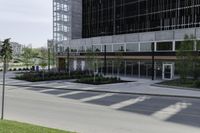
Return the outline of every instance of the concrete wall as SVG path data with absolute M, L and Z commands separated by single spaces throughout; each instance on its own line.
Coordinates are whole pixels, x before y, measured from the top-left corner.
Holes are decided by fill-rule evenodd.
M 130 42 L 147 42 L 166 41 L 171 41 L 178 40 L 176 41 L 184 40 L 185 35 L 192 35 L 196 36 L 197 39 L 200 39 L 200 28 L 189 28 L 187 29 L 181 29 L 175 30 L 161 31 L 151 32 L 139 33 L 127 34 L 119 35 L 107 36 L 90 38 L 78 39 L 71 40 L 68 45 L 86 45 L 109 44 L 125 43 Z M 79 43 L 75 43 L 78 41 L 79 41 Z

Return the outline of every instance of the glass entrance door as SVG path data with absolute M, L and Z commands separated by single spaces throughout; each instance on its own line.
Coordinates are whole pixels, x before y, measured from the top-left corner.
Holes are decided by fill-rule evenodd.
M 163 64 L 163 80 L 171 80 L 173 77 L 173 64 Z

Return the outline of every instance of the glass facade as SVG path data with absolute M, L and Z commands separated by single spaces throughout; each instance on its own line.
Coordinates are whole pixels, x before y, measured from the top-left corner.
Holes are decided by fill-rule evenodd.
M 132 33 L 152 31 L 168 30 L 185 28 L 198 27 L 200 26 L 200 0 L 83 0 L 83 23 L 82 38 L 86 38 L 98 36 L 113 35 L 117 34 Z

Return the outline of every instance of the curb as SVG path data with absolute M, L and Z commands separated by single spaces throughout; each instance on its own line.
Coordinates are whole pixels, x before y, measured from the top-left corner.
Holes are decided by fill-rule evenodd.
M 196 91 L 200 92 L 200 89 L 194 88 L 185 87 L 173 86 L 160 84 L 154 83 L 156 84 L 151 84 L 151 86 L 160 87 L 164 88 L 165 86 L 165 88 L 176 89 L 185 90 Z
M 168 97 L 181 98 L 196 99 L 200 99 L 200 95 L 199 97 L 197 96 L 187 96 L 175 95 L 161 94 L 157 94 L 145 93 L 141 93 L 127 92 L 117 91 L 97 90 L 99 89 L 95 90 L 93 90 L 87 89 L 89 90 L 78 89 L 62 88 L 45 87 L 41 86 L 36 86 L 38 88 L 43 88 L 47 89 L 45 88 L 51 89 L 64 90 L 77 91 L 94 92 L 107 93 L 122 94 L 137 95 L 142 95 L 151 96 L 164 97 Z M 8 86 L 12 86 L 27 87 L 36 87 L 34 86 L 20 85 L 5 85 Z

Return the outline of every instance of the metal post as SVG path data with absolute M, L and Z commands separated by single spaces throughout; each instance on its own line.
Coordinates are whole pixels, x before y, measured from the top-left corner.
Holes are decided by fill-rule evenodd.
M 152 47 L 152 80 L 154 80 L 154 75 L 155 77 L 154 73 L 155 61 L 155 44 L 153 42 Z
M 107 52 L 106 45 L 104 45 L 104 75 L 106 75 L 107 67 L 106 69 L 107 63 Z
M 3 76 L 3 84 L 2 97 L 2 106 L 1 119 L 2 121 L 4 118 L 4 110 L 5 96 L 5 82 L 6 68 L 6 64 L 7 66 L 6 61 L 4 58 L 4 63 Z
M 48 70 L 50 73 L 50 45 L 48 45 Z
M 70 77 L 70 61 L 69 63 L 70 60 L 70 56 L 69 58 L 70 54 L 69 51 L 70 53 L 69 46 L 67 49 L 67 71 Z

